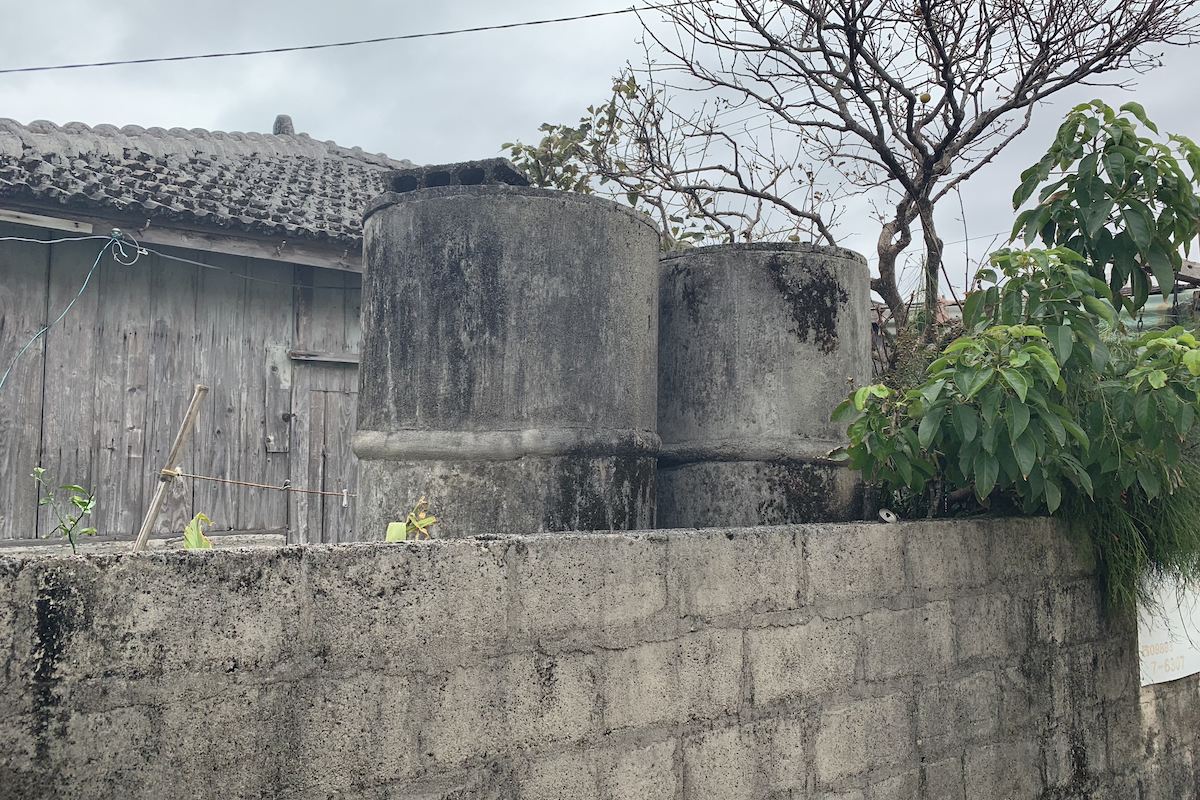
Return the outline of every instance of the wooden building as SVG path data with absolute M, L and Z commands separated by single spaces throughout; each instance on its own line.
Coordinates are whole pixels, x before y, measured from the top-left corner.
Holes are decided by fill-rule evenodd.
M 361 273 L 361 210 L 381 190 L 385 171 L 413 165 L 291 133 L 290 119 L 280 117 L 272 134 L 217 133 L 200 130 L 0 122 L 0 373 L 47 324 L 51 325 L 13 365 L 0 394 L 0 539 L 32 538 L 54 528 L 30 473 L 40 464 L 55 481 L 96 488 L 94 522 L 102 535 L 135 536 L 196 382 L 212 387 L 180 468 L 186 473 L 247 483 L 354 494 L 357 468 L 349 444 L 355 421 Z M 178 532 L 196 511 L 208 514 L 217 530 L 288 531 L 289 542 L 354 540 L 354 499 L 192 479 L 177 479 L 157 532 Z M 128 245 L 119 261 L 107 241 L 114 227 L 141 243 L 144 253 Z M 77 298 L 60 322 L 51 324 Z

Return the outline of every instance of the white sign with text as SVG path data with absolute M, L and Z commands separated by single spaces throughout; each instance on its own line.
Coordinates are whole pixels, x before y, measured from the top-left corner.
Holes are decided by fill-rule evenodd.
M 1200 590 L 1194 587 L 1179 593 L 1172 584 L 1161 588 L 1156 592 L 1157 608 L 1152 612 L 1142 609 L 1138 613 L 1138 638 L 1142 686 L 1166 682 L 1200 673 Z

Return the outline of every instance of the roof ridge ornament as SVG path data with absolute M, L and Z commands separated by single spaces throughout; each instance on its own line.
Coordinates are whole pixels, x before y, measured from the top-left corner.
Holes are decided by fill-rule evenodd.
M 284 114 L 277 116 L 274 122 L 272 132 L 275 135 L 287 135 L 291 136 L 295 135 L 295 129 L 291 116 Z

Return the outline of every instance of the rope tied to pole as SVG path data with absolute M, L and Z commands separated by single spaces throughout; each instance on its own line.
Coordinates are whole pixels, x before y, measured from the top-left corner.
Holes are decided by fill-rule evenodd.
M 291 486 L 289 481 L 285 481 L 284 485 L 280 486 L 269 485 L 186 473 L 179 470 L 162 469 L 161 473 L 166 481 L 176 477 L 182 477 L 271 490 L 337 497 L 344 498 L 357 498 L 356 494 L 349 493 L 345 490 L 337 492 L 333 492 L 296 488 Z

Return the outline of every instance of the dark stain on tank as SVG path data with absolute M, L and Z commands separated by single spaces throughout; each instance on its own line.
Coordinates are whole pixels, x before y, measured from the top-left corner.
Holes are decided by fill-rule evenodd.
M 849 295 L 825 264 L 813 264 L 797 265 L 795 260 L 781 254 L 775 254 L 768 259 L 768 269 L 776 288 L 789 306 L 799 340 L 806 343 L 810 341 L 824 353 L 832 353 L 838 347 L 837 324 L 839 310 L 849 302 Z

